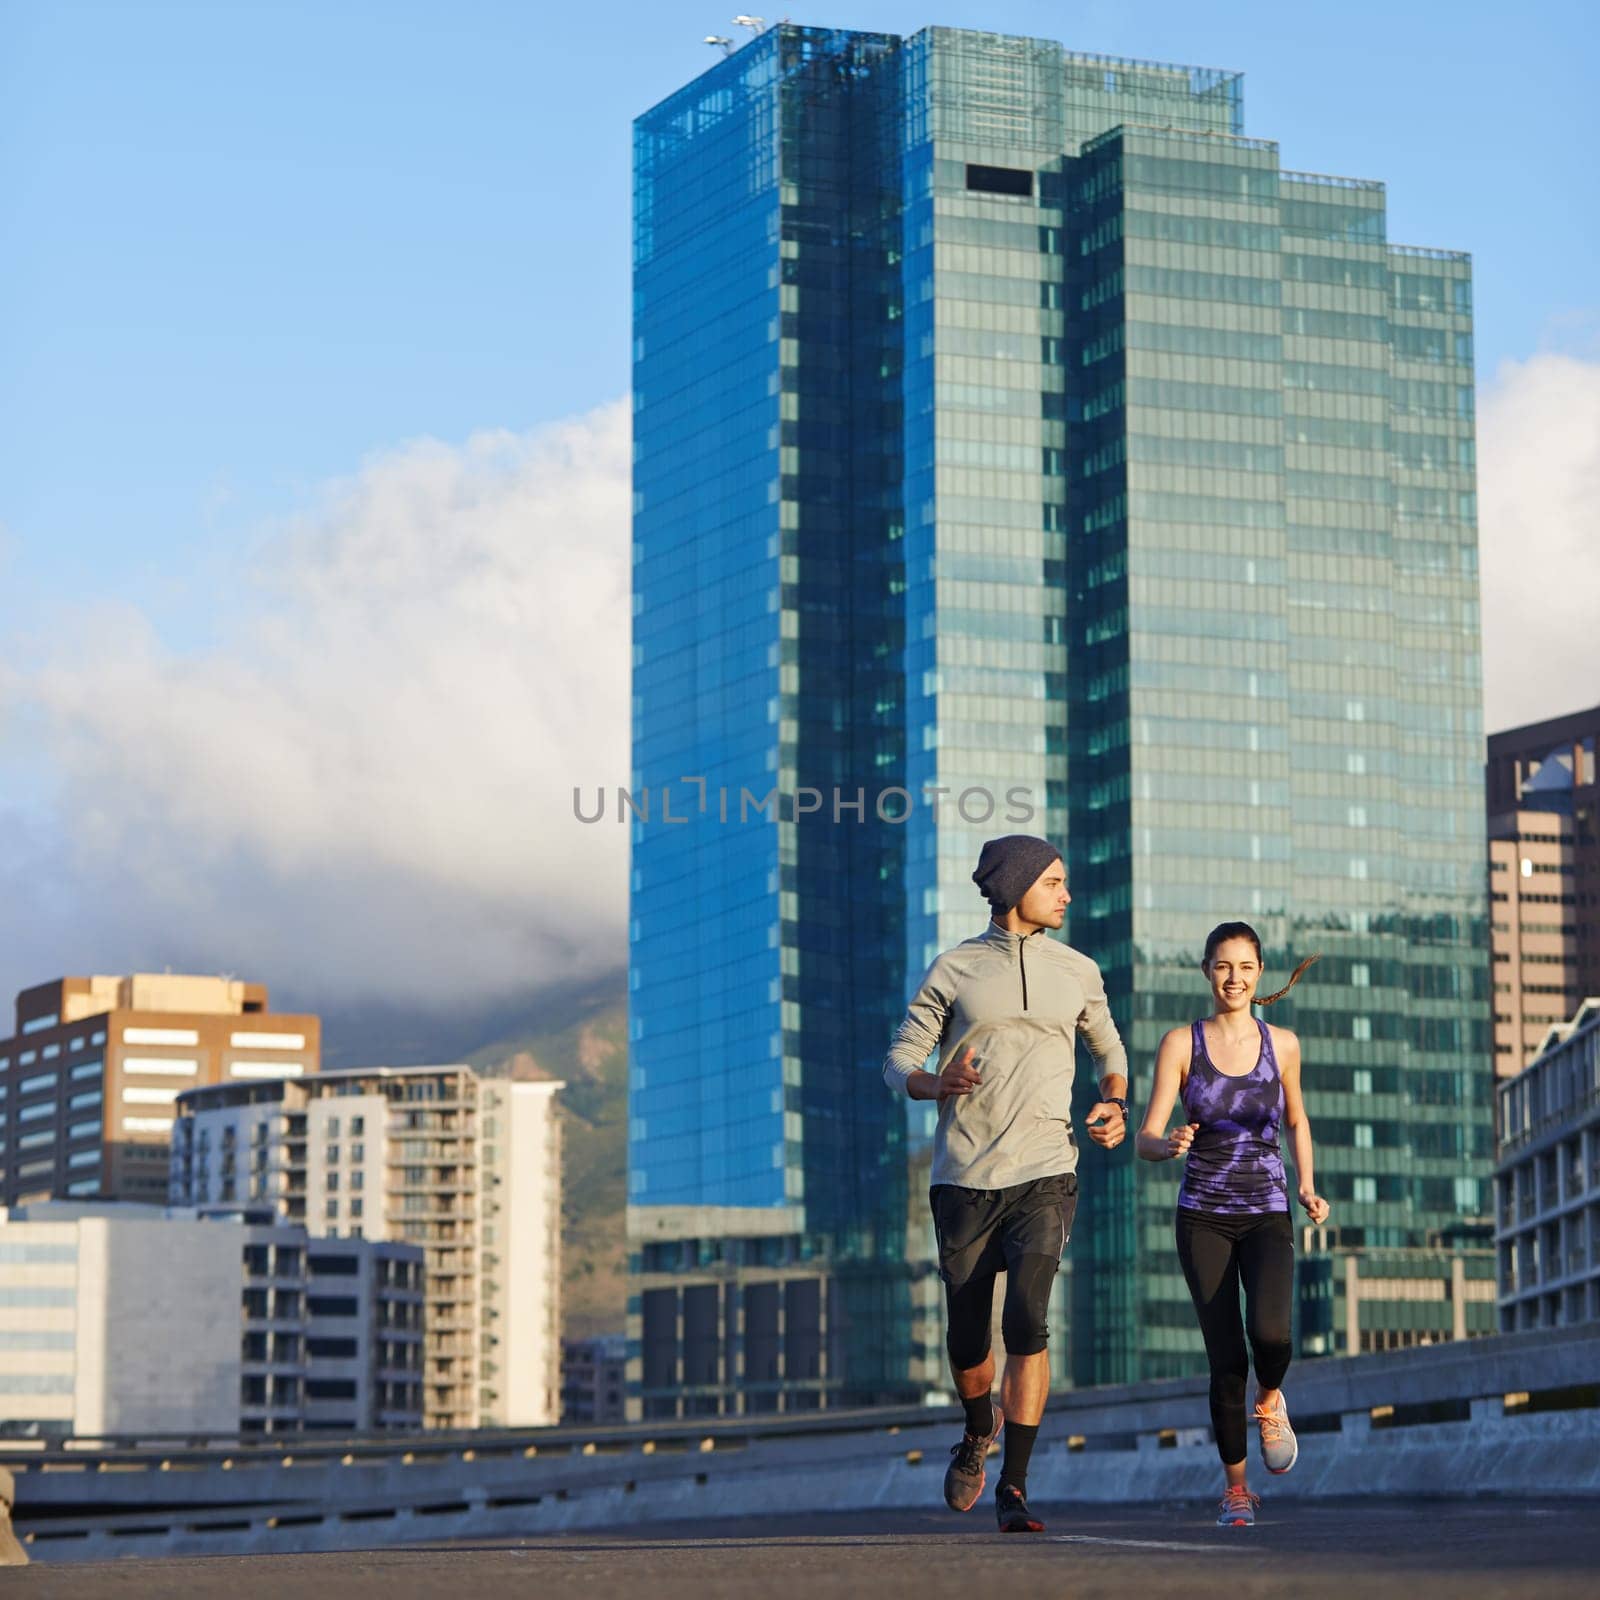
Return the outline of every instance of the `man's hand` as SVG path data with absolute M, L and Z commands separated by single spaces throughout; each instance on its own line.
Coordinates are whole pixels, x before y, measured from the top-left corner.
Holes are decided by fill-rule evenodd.
M 1124 1140 L 1126 1133 L 1126 1120 L 1121 1106 L 1107 1101 L 1101 1101 L 1091 1108 L 1086 1119 L 1086 1124 L 1091 1139 L 1105 1149 L 1113 1149 Z
M 1169 1133 L 1167 1139 L 1168 1159 L 1178 1159 L 1186 1156 L 1200 1127 L 1197 1122 L 1180 1126 Z
M 1320 1225 L 1325 1222 L 1330 1212 L 1329 1204 L 1308 1186 L 1302 1186 L 1299 1191 L 1298 1198 L 1313 1225 Z
M 982 1082 L 981 1074 L 975 1065 L 976 1051 L 974 1046 L 968 1046 L 959 1058 L 953 1059 L 940 1073 L 919 1072 L 911 1075 L 906 1089 L 911 1098 L 921 1100 L 936 1100 L 942 1104 L 948 1098 L 971 1094 Z

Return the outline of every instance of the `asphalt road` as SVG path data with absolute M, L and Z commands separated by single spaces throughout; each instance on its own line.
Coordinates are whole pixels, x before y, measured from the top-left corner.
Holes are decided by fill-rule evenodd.
M 1503 1597 L 1531 1600 L 1600 1596 L 1600 1503 L 1552 1501 L 1266 1504 L 1254 1530 L 1218 1529 L 1204 1508 L 1048 1507 L 1044 1535 L 1003 1537 L 993 1532 L 983 1505 L 963 1519 L 936 1510 L 682 1525 L 469 1545 L 325 1555 L 136 1560 L 7 1569 L 0 1583 L 7 1600 L 49 1596 L 75 1600 L 172 1600 L 193 1596 L 277 1600 L 327 1593 L 337 1600 L 526 1600 L 531 1597 L 626 1595 L 644 1600 L 701 1600 L 755 1596 L 759 1600 L 813 1600 L 819 1596 L 862 1596 L 872 1600 L 1031 1600 L 1035 1596 L 1191 1597 L 1195 1600 L 1295 1600 L 1324 1595 L 1346 1600 Z

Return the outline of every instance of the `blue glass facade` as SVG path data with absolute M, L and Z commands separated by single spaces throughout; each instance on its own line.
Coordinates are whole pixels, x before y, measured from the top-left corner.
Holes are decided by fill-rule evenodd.
M 903 771 L 900 204 L 896 47 L 887 38 L 776 28 L 640 120 L 637 128 L 634 794 L 653 793 L 657 814 L 632 821 L 630 1208 L 641 1286 L 636 1312 L 648 1350 L 636 1374 L 647 1412 L 820 1404 L 826 1398 L 911 1398 L 903 1348 L 880 1333 L 909 1319 L 903 1109 L 863 1091 L 862 1065 L 881 1055 L 902 987 L 903 829 L 876 820 L 877 798 Z M 679 1329 L 670 1357 L 650 1329 Z M 662 823 L 662 796 L 690 823 Z
M 1386 244 L 1382 185 L 1284 172 L 1273 144 L 1245 139 L 1236 75 L 1081 56 L 1053 43 L 932 29 L 908 39 L 780 26 L 720 63 L 636 124 L 634 745 L 632 842 L 630 1219 L 636 1268 L 631 1379 L 646 1415 L 908 1397 L 943 1384 L 937 1287 L 927 1261 L 923 1111 L 887 1100 L 876 1070 L 909 988 L 934 954 L 982 927 L 970 869 L 984 837 L 1024 828 L 1067 841 L 1074 940 L 1104 967 L 1140 1089 L 1157 1037 L 1205 998 L 1194 965 L 1207 927 L 1227 916 L 1255 920 L 1274 964 L 1314 947 L 1326 957 L 1278 1015 L 1301 1030 L 1325 1184 L 1346 1245 L 1405 1246 L 1479 1206 L 1490 1146 L 1469 262 Z M 1194 1369 L 1198 1346 L 1170 1247 L 1171 1174 L 1088 1151 L 1072 1313 L 1055 1352 L 1080 1383 Z

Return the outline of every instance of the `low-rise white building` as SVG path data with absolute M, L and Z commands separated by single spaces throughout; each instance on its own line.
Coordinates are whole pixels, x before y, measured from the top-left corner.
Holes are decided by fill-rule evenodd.
M 422 1252 L 404 1245 L 310 1240 L 304 1229 L 127 1203 L 40 1202 L 0 1213 L 0 1430 L 82 1437 L 143 1435 L 224 1436 L 327 1428 L 349 1433 L 421 1427 Z

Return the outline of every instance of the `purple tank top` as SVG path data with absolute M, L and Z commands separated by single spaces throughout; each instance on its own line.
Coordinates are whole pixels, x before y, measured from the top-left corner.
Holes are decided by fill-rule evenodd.
M 1229 1215 L 1253 1215 L 1288 1211 L 1285 1173 L 1278 1140 L 1283 1100 L 1282 1080 L 1267 1024 L 1256 1018 L 1261 1037 L 1259 1061 L 1250 1073 L 1236 1077 L 1221 1074 L 1208 1059 L 1202 1022 L 1192 1023 L 1190 1067 L 1181 1094 L 1187 1122 L 1200 1124 L 1186 1162 L 1178 1199 L 1179 1208 Z

